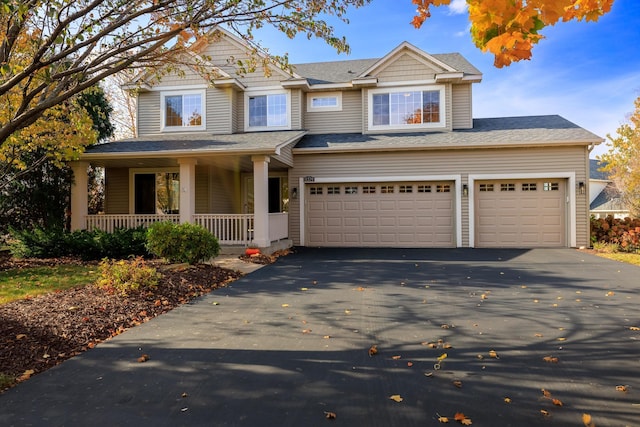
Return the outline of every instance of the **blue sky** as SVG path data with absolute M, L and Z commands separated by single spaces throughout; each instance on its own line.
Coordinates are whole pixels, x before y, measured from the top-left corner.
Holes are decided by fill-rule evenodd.
M 615 132 L 633 110 L 633 102 L 640 94 L 640 0 L 615 0 L 612 11 L 595 23 L 576 22 L 560 23 L 543 31 L 546 38 L 534 47 L 532 60 L 513 64 L 509 67 L 498 69 L 493 66 L 493 56 L 482 52 L 475 47 L 470 37 L 468 17 L 464 9 L 464 0 L 453 0 L 453 7 L 433 8 L 431 18 L 417 31 L 410 23 L 415 9 L 410 0 L 373 0 L 369 5 L 348 11 L 349 24 L 335 23 L 336 35 L 345 35 L 351 47 L 351 55 L 339 54 L 321 41 L 299 37 L 292 41 L 274 30 L 261 31 L 257 36 L 274 55 L 288 53 L 291 63 L 296 63 L 382 57 L 405 40 L 428 53 L 459 52 L 483 73 L 483 81 L 474 86 L 473 113 L 475 118 L 510 116 L 558 114 L 602 137 Z M 608 151 L 604 143 L 593 151 L 591 157 Z

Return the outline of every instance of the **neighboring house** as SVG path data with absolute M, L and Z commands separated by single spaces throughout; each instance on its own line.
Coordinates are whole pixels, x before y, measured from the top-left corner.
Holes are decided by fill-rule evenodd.
M 604 218 L 610 215 L 621 219 L 629 216 L 630 212 L 621 199 L 620 192 L 607 173 L 599 170 L 603 166 L 601 162 L 594 159 L 590 159 L 589 199 L 590 203 L 590 214 L 596 218 Z
M 228 58 L 242 59 L 246 48 L 240 40 L 222 30 L 222 36 L 209 44 L 199 44 L 197 53 L 209 58 L 214 79 L 207 81 L 187 67 L 182 75 L 171 75 L 154 84 L 142 78 L 132 84 L 138 87 L 138 138 L 91 147 L 73 167 L 77 183 L 72 193 L 72 228 L 104 228 L 145 224 L 164 219 L 202 224 L 218 236 L 223 245 L 253 245 L 266 248 L 281 238 L 300 246 L 351 247 L 573 247 L 589 245 L 588 205 L 589 149 L 603 139 L 556 115 L 545 116 L 472 119 L 472 86 L 481 81 L 482 74 L 459 54 L 429 54 L 405 42 L 381 58 L 295 65 L 293 76 L 274 67 L 269 78 L 261 71 L 239 76 Z M 86 168 L 89 163 L 106 168 L 105 214 L 86 215 Z

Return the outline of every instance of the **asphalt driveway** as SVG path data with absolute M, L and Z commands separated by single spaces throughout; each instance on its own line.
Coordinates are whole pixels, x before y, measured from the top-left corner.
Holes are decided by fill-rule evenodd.
M 0 425 L 7 426 L 407 426 L 440 426 L 438 417 L 448 417 L 450 424 L 461 425 L 453 417 L 460 412 L 475 426 L 583 426 L 582 415 L 588 412 L 596 426 L 639 426 L 640 418 L 640 268 L 611 261 L 569 249 L 505 250 L 452 249 L 432 250 L 299 249 L 294 253 L 220 290 L 133 329 L 0 395 Z M 150 357 L 144 364 L 136 361 L 143 353 Z M 335 413 L 336 419 L 326 419 L 326 413 Z

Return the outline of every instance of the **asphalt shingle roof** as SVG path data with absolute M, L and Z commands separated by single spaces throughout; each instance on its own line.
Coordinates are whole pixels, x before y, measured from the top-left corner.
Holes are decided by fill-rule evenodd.
M 600 143 L 602 138 L 557 115 L 535 116 L 473 119 L 473 129 L 456 130 L 449 132 L 425 132 L 382 134 L 329 134 L 307 135 L 298 142 L 295 147 L 296 152 L 327 150 L 338 151 L 385 149 L 424 149 L 530 145 L 574 143 Z
M 626 211 L 627 209 L 621 199 L 619 190 L 613 184 L 609 184 L 606 188 L 602 190 L 594 200 L 590 204 L 590 211 Z
M 343 83 L 350 82 L 376 63 L 382 58 L 372 58 L 370 59 L 346 60 L 342 61 L 322 62 L 298 64 L 293 65 L 295 71 L 298 75 L 307 78 L 310 84 L 337 83 Z M 445 54 L 433 54 L 431 56 L 466 74 L 481 75 L 482 73 L 470 63 L 460 53 L 449 53 Z
M 600 169 L 604 164 L 598 160 L 594 159 L 590 159 L 590 179 L 599 180 L 603 180 L 608 181 L 609 179 L 608 174 L 607 172 L 599 171 L 599 167 Z
M 276 131 L 272 132 L 248 133 L 218 135 L 202 132 L 192 133 L 177 133 L 152 135 L 96 145 L 88 148 L 85 153 L 85 157 L 96 155 L 139 153 L 143 154 L 164 152 L 168 154 L 189 152 L 194 154 L 224 152 L 225 154 L 255 152 L 267 152 L 274 151 L 280 146 L 289 142 L 293 142 L 304 135 L 306 131 Z

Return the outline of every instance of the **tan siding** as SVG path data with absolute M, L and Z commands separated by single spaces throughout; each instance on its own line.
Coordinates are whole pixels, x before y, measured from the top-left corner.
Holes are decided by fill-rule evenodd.
M 233 116 L 232 118 L 233 92 L 229 89 L 222 89 L 208 88 L 206 96 L 206 109 L 207 107 L 206 123 L 207 131 L 218 134 L 225 134 L 232 133 L 233 124 L 232 126 Z
M 159 88 L 169 86 L 173 87 L 177 86 L 192 85 L 200 85 L 207 84 L 206 80 L 198 73 L 192 68 L 188 66 L 180 67 L 182 74 L 175 72 L 162 76 L 160 82 L 154 85 L 155 88 Z
M 105 214 L 129 214 L 129 170 L 126 168 L 107 168 L 105 171 Z
M 290 172 L 290 186 L 299 187 L 299 177 L 309 176 L 322 177 L 366 177 L 375 176 L 398 177 L 413 175 L 462 175 L 462 183 L 468 183 L 468 174 L 483 174 L 576 172 L 576 182 L 587 180 L 584 147 L 560 147 L 556 148 L 544 147 L 545 148 L 515 149 L 456 150 L 386 153 L 371 153 L 300 155 L 295 155 L 295 167 Z M 587 214 L 587 195 L 577 195 L 577 213 L 567 213 L 577 217 L 577 246 L 588 245 Z M 295 244 L 299 244 L 299 200 L 291 200 L 290 215 L 290 234 Z M 468 198 L 462 198 L 462 210 L 463 246 L 468 246 L 469 223 L 468 218 Z
M 413 57 L 407 54 L 403 54 L 397 59 L 376 74 L 380 83 L 389 82 L 408 81 L 423 80 L 429 80 L 434 78 L 437 71 L 435 67 L 433 68 L 419 61 Z
M 306 129 L 311 133 L 356 133 L 362 131 L 362 123 L 363 117 L 366 121 L 366 114 L 363 115 L 362 91 L 344 91 L 342 94 L 342 111 L 310 112 L 305 112 L 305 119 Z M 303 102 L 306 110 L 306 98 Z
M 290 166 L 294 166 L 293 160 L 293 156 L 292 152 L 293 146 L 296 144 L 289 144 L 289 145 L 285 147 L 280 150 L 280 155 L 274 157 L 278 160 Z
M 137 114 L 138 135 L 141 136 L 160 132 L 161 123 L 160 116 L 160 92 L 144 92 L 139 94 L 137 105 L 138 109 Z
M 302 103 L 304 98 L 300 89 L 292 89 L 290 97 L 291 101 L 291 130 L 297 130 L 302 129 Z
M 453 120 L 452 125 L 453 129 L 467 129 L 472 128 L 472 101 L 471 97 L 472 95 L 471 84 L 456 84 L 452 86 L 452 100 Z
M 222 214 L 228 214 L 241 213 L 240 184 L 239 174 L 232 171 L 211 167 L 209 170 L 210 177 L 209 184 L 209 195 L 210 199 L 209 204 L 211 213 Z
M 209 213 L 209 167 L 205 166 L 196 166 L 195 187 L 195 213 L 198 214 Z
M 244 128 L 244 92 L 236 92 L 234 95 L 235 102 L 232 110 L 233 120 L 233 133 L 243 132 Z
M 445 84 L 445 107 L 446 113 L 445 122 L 445 126 L 447 130 L 452 130 L 453 116 L 452 88 L 452 84 Z

